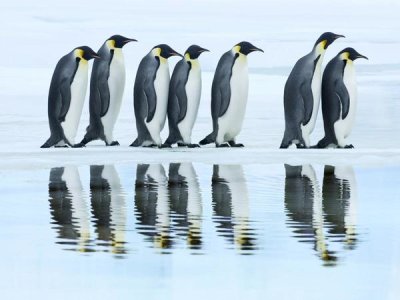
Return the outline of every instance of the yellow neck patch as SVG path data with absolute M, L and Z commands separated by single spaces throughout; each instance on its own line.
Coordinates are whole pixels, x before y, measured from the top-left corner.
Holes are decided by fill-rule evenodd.
M 152 51 L 152 52 L 154 56 L 160 56 L 161 52 L 161 48 L 154 48 Z
M 113 40 L 108 40 L 106 43 L 106 44 L 110 50 L 111 50 L 115 49 L 115 41 Z
M 326 49 L 325 50 L 326 43 L 327 45 L 327 40 L 324 40 L 320 42 L 316 47 L 316 52 L 318 55 L 324 53 Z
M 161 48 L 156 48 L 152 50 L 152 54 L 156 57 L 159 57 L 160 61 L 160 63 L 166 63 L 167 61 L 167 59 L 163 58 L 161 55 Z
M 340 55 L 341 60 L 348 60 L 349 58 L 349 52 L 345 52 Z
M 235 53 L 240 53 L 241 47 L 242 46 L 237 46 L 239 45 L 235 46 L 232 48 L 232 51 Z
M 74 53 L 75 57 L 82 59 L 83 59 L 83 57 L 84 51 L 81 49 L 75 49 Z

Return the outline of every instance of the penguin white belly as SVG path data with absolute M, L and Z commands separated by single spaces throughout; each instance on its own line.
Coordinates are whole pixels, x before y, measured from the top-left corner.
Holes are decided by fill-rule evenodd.
M 227 110 L 223 116 L 218 119 L 218 126 L 217 143 L 221 144 L 232 140 L 240 133 L 242 126 L 246 109 L 248 94 L 248 69 L 246 56 L 241 54 L 236 60 L 232 69 L 232 74 L 230 82 L 231 94 L 230 102 Z
M 124 57 L 121 49 L 116 48 L 110 65 L 110 72 L 108 80 L 108 83 L 110 95 L 110 102 L 108 110 L 106 114 L 101 119 L 104 128 L 104 132 L 107 142 L 110 143 L 113 141 L 113 132 L 115 124 L 119 114 L 124 90 L 125 82 L 125 72 Z
M 355 119 L 356 110 L 357 104 L 357 93 L 356 78 L 355 73 L 354 66 L 352 62 L 348 61 L 344 70 L 343 81 L 348 92 L 349 96 L 349 110 L 348 114 L 345 119 L 342 119 L 342 107 L 340 113 L 340 117 L 338 121 L 334 125 L 335 134 L 338 142 L 338 146 L 342 147 L 346 146 L 344 139 L 348 137 L 351 132 Z
M 185 118 L 178 124 L 178 128 L 181 134 L 184 143 L 191 143 L 191 137 L 192 131 L 198 112 L 201 93 L 201 85 L 202 87 L 201 78 L 201 71 L 199 66 L 193 63 L 190 71 L 188 76 L 188 80 L 186 84 L 185 89 L 187 97 L 187 110 Z
M 79 239 L 79 243 L 82 247 L 90 238 L 90 222 L 89 211 L 86 203 L 82 185 L 80 178 L 79 172 L 76 166 L 66 166 L 63 171 L 62 179 L 66 184 L 72 204 L 72 217 L 74 221 L 74 225 L 78 230 L 80 235 Z
M 71 86 L 71 97 L 70 106 L 65 118 L 65 121 L 61 123 L 66 139 L 72 144 L 74 144 L 77 131 L 82 112 L 84 102 L 86 94 L 88 79 L 88 65 L 87 61 L 81 60 L 79 64 L 72 83 Z
M 301 128 L 304 141 L 307 147 L 311 146 L 310 145 L 310 140 L 309 136 L 314 130 L 319 108 L 321 92 L 321 69 L 323 57 L 321 56 L 319 59 L 315 68 L 311 84 L 311 86 L 313 97 L 313 108 L 311 118 L 309 122 L 305 126 L 301 125 Z
M 146 125 L 153 140 L 157 145 L 161 145 L 161 140 L 160 133 L 163 128 L 165 124 L 166 119 L 168 98 L 169 84 L 170 78 L 168 65 L 167 61 L 163 62 L 161 58 L 159 67 L 156 74 L 156 77 L 154 81 L 154 85 L 157 98 L 156 109 L 153 119 L 149 122 L 144 121 Z

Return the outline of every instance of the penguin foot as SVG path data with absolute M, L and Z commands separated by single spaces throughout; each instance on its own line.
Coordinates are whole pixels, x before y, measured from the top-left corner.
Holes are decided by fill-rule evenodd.
M 303 144 L 296 144 L 297 149 L 306 149 L 307 147 Z
M 232 147 L 236 147 L 240 148 L 245 147 L 244 144 L 240 143 L 236 143 L 236 144 L 230 146 Z
M 177 147 L 181 147 L 194 148 L 199 148 L 200 146 L 199 144 L 195 144 L 187 143 L 189 144 L 181 143 L 176 144 L 179 146 Z
M 69 146 L 68 145 L 64 145 L 60 146 L 56 145 L 53 147 L 58 148 L 68 148 Z
M 241 143 L 236 143 L 233 139 L 232 141 L 228 141 L 228 144 L 232 147 L 243 147 L 245 146 Z
M 74 143 L 73 148 L 82 148 L 87 146 L 83 143 L 81 142 L 77 144 L 75 144 Z
M 354 146 L 351 144 L 347 145 L 343 148 L 348 149 L 354 149 Z
M 200 145 L 198 144 L 187 144 L 187 147 L 190 148 L 200 148 Z
M 165 144 L 163 144 L 160 146 L 158 147 L 162 149 L 165 148 L 171 148 L 173 147 L 169 144 L 163 143 Z
M 224 144 L 216 144 L 216 147 L 219 148 L 228 148 L 231 146 L 227 143 L 222 143 Z
M 117 141 L 112 141 L 111 143 L 106 146 L 120 146 L 119 142 Z
M 155 144 L 150 144 L 148 145 L 143 146 L 141 147 L 148 148 L 156 148 L 159 146 Z

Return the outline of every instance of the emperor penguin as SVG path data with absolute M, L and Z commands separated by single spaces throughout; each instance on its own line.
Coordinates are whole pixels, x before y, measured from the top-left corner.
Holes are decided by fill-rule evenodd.
M 322 110 L 324 123 L 325 137 L 317 143 L 317 148 L 333 147 L 344 148 L 354 148 L 353 145 L 346 145 L 345 140 L 351 132 L 354 122 L 357 103 L 357 91 L 355 71 L 353 61 L 359 58 L 369 59 L 352 48 L 346 48 L 330 61 L 324 71 L 322 82 Z
M 333 43 L 337 38 L 345 36 L 329 32 L 325 32 L 319 37 L 310 53 L 299 59 L 293 68 L 286 82 L 284 92 L 285 133 L 280 148 L 287 148 L 292 144 L 296 144 L 297 148 L 310 148 L 310 135 L 314 129 L 319 107 L 321 90 L 321 67 L 325 52 L 329 45 Z
M 113 130 L 120 110 L 125 83 L 125 69 L 124 56 L 121 48 L 128 43 L 137 40 L 124 37 L 120 35 L 113 35 L 105 41 L 98 52 L 101 58 L 94 59 L 90 82 L 90 94 L 89 101 L 90 123 L 86 130 L 87 131 L 83 139 L 76 147 L 83 146 L 89 142 L 98 139 L 103 140 L 107 146 L 115 146 L 120 144 L 113 139 Z
M 61 58 L 57 64 L 53 74 L 50 86 L 48 100 L 48 116 L 51 135 L 49 139 L 40 148 L 48 148 L 54 146 L 73 146 L 81 115 L 87 89 L 88 73 L 88 60 L 101 57 L 88 46 L 82 46 L 74 49 L 69 53 Z
M 160 147 L 162 143 L 160 133 L 165 124 L 167 111 L 168 95 L 170 79 L 169 68 L 167 59 L 172 56 L 183 56 L 175 51 L 169 46 L 165 44 L 161 44 L 154 47 L 140 62 L 137 73 L 134 86 L 134 107 L 138 137 L 130 146 L 137 147 L 141 146 L 150 147 L 156 146 Z
M 248 74 L 247 55 L 252 52 L 257 51 L 265 52 L 248 42 L 244 41 L 237 44 L 230 50 L 222 55 L 218 63 L 212 83 L 211 108 L 211 113 L 213 121 L 213 132 L 200 141 L 200 145 L 204 145 L 215 142 L 217 147 L 243 147 L 243 145 L 235 142 L 236 136 L 240 133 L 245 113 L 248 95 Z
M 186 51 L 182 60 L 177 63 L 172 74 L 169 89 L 168 103 L 167 112 L 169 128 L 169 135 L 163 146 L 169 147 L 173 144 L 178 143 L 178 146 L 186 146 L 190 148 L 199 147 L 199 144 L 191 144 L 191 137 L 192 131 L 197 115 L 200 101 L 202 81 L 200 65 L 198 59 L 201 53 L 209 51 L 197 45 L 191 45 Z

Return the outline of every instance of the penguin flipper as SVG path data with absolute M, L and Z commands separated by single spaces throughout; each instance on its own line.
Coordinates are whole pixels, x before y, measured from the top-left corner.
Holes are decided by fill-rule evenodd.
M 98 82 L 98 89 L 100 97 L 101 103 L 101 112 L 100 116 L 103 117 L 107 114 L 110 104 L 110 93 L 107 80 L 102 80 Z
M 154 81 L 152 80 L 146 80 L 144 84 L 144 92 L 147 103 L 147 118 L 146 122 L 151 122 L 155 114 L 157 105 L 157 97 L 154 86 Z
M 303 125 L 304 125 L 308 124 L 311 119 L 312 114 L 313 110 L 313 103 L 314 105 L 313 94 L 311 88 L 311 83 L 307 83 L 305 82 L 301 85 L 300 90 L 300 92 L 303 103 L 304 111 Z
M 215 98 L 217 99 L 217 106 L 219 101 L 219 112 L 218 117 L 219 117 L 223 116 L 226 112 L 230 104 L 231 93 L 230 84 L 229 80 L 225 80 L 223 84 L 221 84 L 219 91 L 219 97 Z
M 335 83 L 335 92 L 337 96 L 338 97 L 342 107 L 342 119 L 345 119 L 347 116 L 349 112 L 349 108 L 350 104 L 349 94 L 346 87 L 345 86 L 344 82 L 341 80 L 336 80 Z
M 181 82 L 179 82 L 179 83 L 176 90 L 176 95 L 178 99 L 179 109 L 178 123 L 182 121 L 185 117 L 187 112 L 187 97 L 185 87 L 185 83 Z
M 67 113 L 69 111 L 71 100 L 71 95 L 70 84 L 67 79 L 66 79 L 61 82 L 60 87 L 61 101 L 61 105 L 59 114 L 58 118 L 60 121 L 64 121 Z

